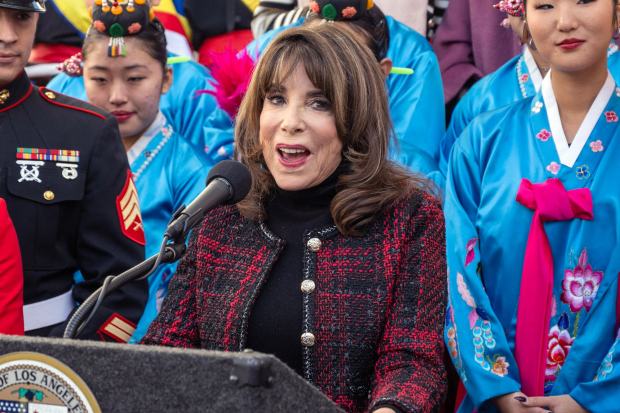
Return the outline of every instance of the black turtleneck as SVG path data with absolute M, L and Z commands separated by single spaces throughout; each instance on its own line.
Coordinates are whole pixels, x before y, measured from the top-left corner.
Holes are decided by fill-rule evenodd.
M 285 241 L 285 247 L 268 276 L 257 298 L 249 319 L 247 347 L 264 353 L 273 354 L 284 362 L 299 374 L 303 376 L 302 359 L 302 348 L 300 340 L 302 332 L 302 293 L 300 287 L 303 280 L 303 258 L 305 247 L 302 241 L 305 231 L 333 225 L 330 210 L 330 204 L 336 192 L 337 181 L 344 167 L 342 164 L 336 171 L 318 186 L 299 191 L 285 191 L 278 188 L 266 205 L 267 219 L 266 224 L 273 233 Z

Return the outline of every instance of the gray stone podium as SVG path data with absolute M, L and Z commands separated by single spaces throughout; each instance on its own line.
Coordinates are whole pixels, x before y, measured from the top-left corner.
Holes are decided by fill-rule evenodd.
M 293 413 L 316 412 L 343 412 L 317 389 L 305 381 L 275 357 L 254 352 L 232 353 L 179 349 L 151 346 L 125 345 L 73 340 L 7 336 L 0 335 L 0 355 L 24 351 L 41 353 L 59 360 L 76 372 L 90 388 L 104 413 L 173 412 L 177 413 L 194 412 L 289 412 Z

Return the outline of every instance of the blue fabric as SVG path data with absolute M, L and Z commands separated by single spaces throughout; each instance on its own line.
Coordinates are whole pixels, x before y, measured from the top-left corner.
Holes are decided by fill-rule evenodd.
M 189 204 L 204 188 L 208 171 L 207 165 L 200 153 L 175 132 L 170 124 L 166 124 L 134 161 L 131 166 L 138 195 L 146 238 L 145 255 L 149 257 L 159 252 L 160 245 L 171 216 L 180 206 Z M 149 285 L 149 297 L 143 314 L 130 342 L 134 343 L 139 342 L 158 312 L 161 302 L 167 293 L 168 284 L 176 268 L 176 263 L 161 265 L 148 279 Z
M 443 90 L 438 61 L 430 45 L 426 39 L 413 30 L 389 16 L 386 16 L 391 41 L 386 56 L 391 59 L 394 66 L 414 69 L 414 75 L 389 75 L 386 82 L 389 99 L 389 105 L 397 141 L 391 145 L 390 158 L 413 171 L 421 173 L 432 179 L 442 189 L 445 180 L 438 169 L 440 140 L 445 133 L 445 112 L 443 98 Z M 292 25 L 270 31 L 248 45 L 247 49 L 251 56 L 255 57 L 262 52 L 275 36 L 285 29 L 301 25 L 304 22 L 300 20 Z
M 232 153 L 233 137 L 230 120 L 225 113 L 219 111 L 214 114 L 217 105 L 213 96 L 205 93 L 197 94 L 198 91 L 213 89 L 209 83 L 212 79 L 207 69 L 203 66 L 192 61 L 173 64 L 173 83 L 168 93 L 163 96 L 160 103 L 160 109 L 165 116 L 169 120 L 176 131 L 201 151 L 203 151 L 210 167 L 220 160 L 229 158 L 229 156 L 223 157 L 217 154 L 222 152 L 222 146 Z M 48 88 L 79 99 L 87 100 L 83 77 L 71 77 L 63 73 L 58 75 L 49 82 Z M 221 133 L 228 128 L 228 133 Z
M 554 259 L 554 305 L 549 330 L 550 336 L 561 334 L 573 343 L 563 366 L 548 361 L 545 391 L 548 395 L 569 394 L 592 413 L 618 411 L 617 397 L 620 386 L 620 371 L 615 314 L 620 255 L 620 206 L 617 183 L 620 173 L 616 165 L 620 152 L 620 130 L 615 114 L 620 112 L 620 90 L 616 89 L 573 166 L 561 164 L 554 142 L 544 131 L 551 131 L 541 94 L 478 116 L 466 128 L 453 147 L 448 168 L 445 207 L 449 277 L 449 301 L 446 319 L 445 340 L 453 362 L 468 393 L 459 412 L 496 411 L 487 400 L 520 389 L 520 373 L 514 357 L 516 318 L 524 254 L 533 212 L 515 200 L 522 177 L 539 184 L 550 178 L 559 178 L 567 189 L 590 188 L 593 198 L 593 221 L 577 220 L 545 223 Z M 577 305 L 572 292 L 563 290 L 573 276 L 584 278 L 596 273 L 602 273 L 591 307 Z M 549 341 L 555 350 L 568 351 L 564 346 L 558 347 Z
M 478 115 L 507 105 L 518 101 L 522 99 L 534 96 L 536 92 L 527 67 L 524 61 L 523 53 L 511 59 L 494 72 L 484 77 L 474 84 L 466 94 L 460 99 L 453 112 L 445 135 L 441 140 L 439 167 L 444 176 L 447 172 L 447 163 L 452 146 L 458 137 L 469 123 Z M 609 69 L 614 77 L 620 79 L 620 54 L 616 52 L 617 47 L 609 50 L 608 65 Z

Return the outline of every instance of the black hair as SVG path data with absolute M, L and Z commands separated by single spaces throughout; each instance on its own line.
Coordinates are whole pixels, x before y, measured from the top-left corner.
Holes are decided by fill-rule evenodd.
M 149 55 L 160 63 L 165 72 L 167 65 L 167 43 L 165 35 L 165 29 L 159 20 L 156 18 L 146 26 L 142 31 L 135 35 L 130 36 L 139 40 L 144 44 L 145 50 Z M 93 42 L 100 38 L 109 38 L 107 35 L 100 32 L 91 27 L 86 34 L 82 47 L 83 58 L 87 59 L 87 54 Z
M 360 18 L 345 22 L 350 24 L 355 28 L 362 29 L 363 33 L 368 40 L 370 49 L 375 57 L 379 62 L 386 57 L 389 46 L 389 32 L 386 17 L 379 7 L 375 5 L 364 13 Z M 308 22 L 322 19 L 321 15 L 310 13 L 308 17 Z

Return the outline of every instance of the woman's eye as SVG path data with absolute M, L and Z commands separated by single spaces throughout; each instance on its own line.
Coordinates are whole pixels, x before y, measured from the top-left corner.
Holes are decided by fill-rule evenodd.
M 591 3 L 597 0 L 578 0 L 577 3 L 578 4 L 586 4 Z
M 281 105 L 285 103 L 283 96 L 276 94 L 272 94 L 274 95 L 268 95 L 266 98 L 266 100 L 270 103 L 274 105 Z
M 313 109 L 322 111 L 326 111 L 331 110 L 331 103 L 326 99 L 313 99 L 310 103 L 310 105 Z
M 546 3 L 539 3 L 541 4 L 537 4 L 533 7 L 537 10 L 548 10 L 553 8 L 553 5 Z
M 105 78 L 97 77 L 91 77 L 90 80 L 100 85 L 101 85 L 105 84 L 107 80 Z
M 128 81 L 134 83 L 139 82 L 145 79 L 145 77 L 135 76 L 134 77 L 130 77 L 129 76 Z

